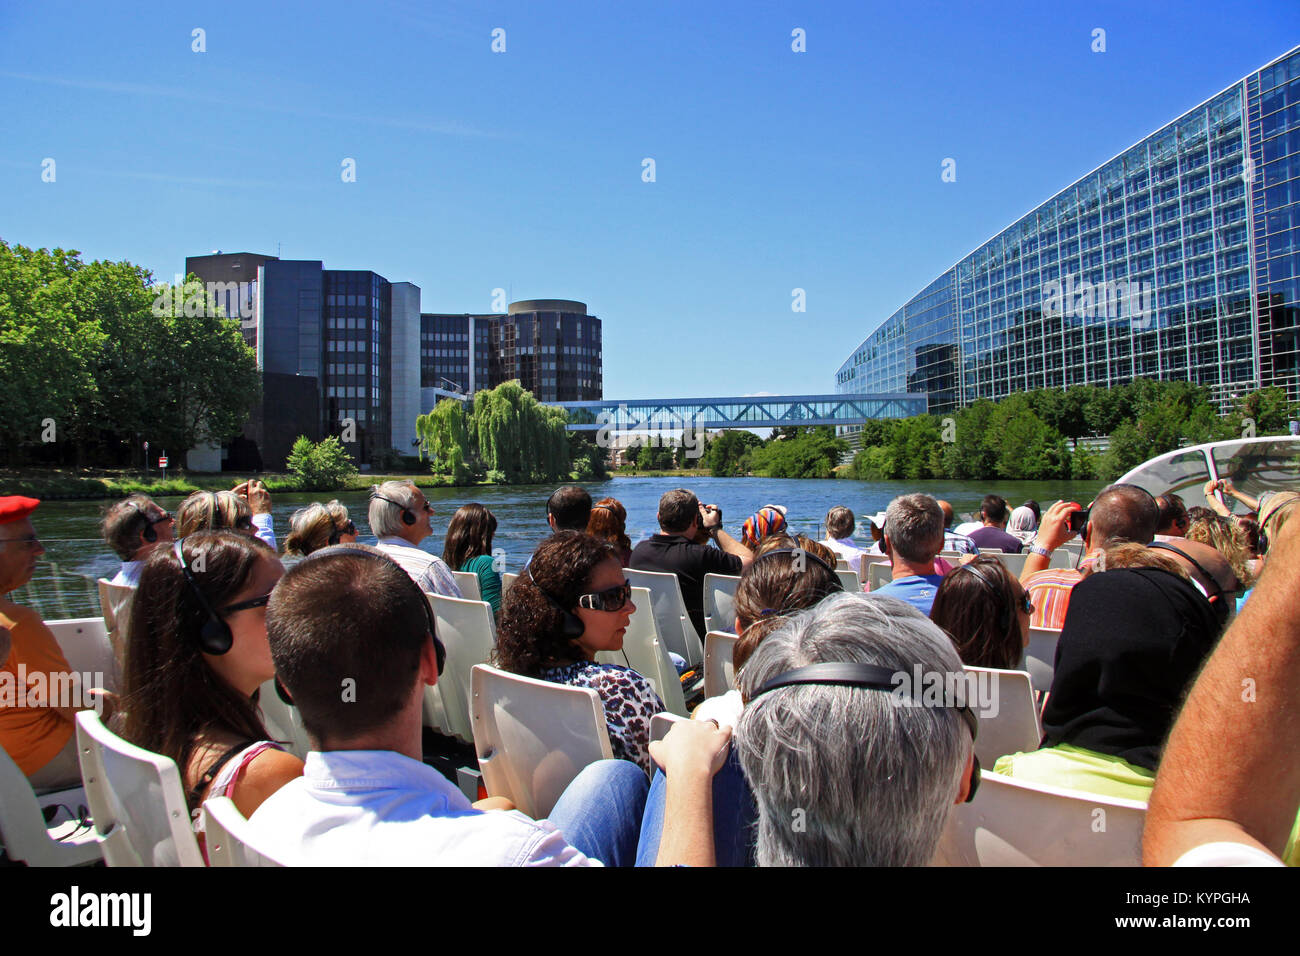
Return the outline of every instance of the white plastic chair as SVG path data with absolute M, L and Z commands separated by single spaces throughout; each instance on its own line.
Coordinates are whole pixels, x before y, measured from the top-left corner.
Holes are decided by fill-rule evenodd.
M 72 671 L 82 676 L 91 675 L 94 679 L 89 686 L 94 686 L 97 681 L 105 690 L 117 692 L 120 681 L 120 671 L 114 649 L 110 641 L 105 622 L 102 617 L 94 617 L 49 621 L 43 622 L 51 631 Z
M 623 639 L 622 651 L 601 651 L 595 656 L 598 662 L 629 667 L 647 679 L 668 711 L 675 714 L 688 715 L 680 678 L 659 635 L 652 609 L 649 590 L 635 586 L 632 590 L 632 601 L 636 606 Z
M 101 609 L 109 640 L 120 668 L 124 660 L 126 641 L 126 630 L 136 589 L 128 585 L 114 585 L 107 579 L 101 578 L 96 581 Z
M 993 773 L 986 767 L 982 772 L 979 790 L 973 802 L 952 807 L 932 865 L 944 866 L 1060 866 L 1083 867 L 1142 865 L 1141 846 L 1146 803 L 1059 788 Z
M 472 670 L 474 737 L 478 760 L 488 795 L 508 797 L 522 813 L 534 819 L 546 818 L 566 788 L 583 768 L 594 761 L 614 757 L 599 695 L 590 688 L 574 687 L 510 674 L 487 665 L 476 665 Z
M 892 566 L 889 562 L 881 563 L 877 562 L 869 565 L 868 570 L 868 577 L 869 591 L 875 591 L 889 583 L 892 578 Z
M 842 570 L 853 570 L 846 558 L 841 557 L 837 557 L 835 564 L 835 570 L 839 571 Z
M 1070 550 L 1063 548 L 1058 548 L 1051 553 L 1048 567 L 1051 569 L 1073 569 L 1079 557 L 1079 552 L 1074 550 Z
M 841 570 L 836 569 L 836 573 L 839 578 L 844 591 L 851 593 L 856 593 L 861 591 L 861 581 L 857 573 L 851 569 Z
M 205 841 L 209 862 L 212 867 L 280 867 L 285 865 L 264 852 L 254 848 L 255 834 L 232 800 L 225 796 L 217 796 L 204 801 L 203 807 L 205 814 Z
M 999 561 L 1010 571 L 1012 575 L 1018 579 L 1024 568 L 1025 563 L 1028 557 L 1028 553 L 1011 554 L 995 551 L 981 551 L 981 554 L 987 554 L 993 557 Z
M 650 736 L 651 741 L 662 740 L 667 734 L 674 723 L 690 719 L 666 713 L 652 715 L 651 721 Z
M 77 713 L 77 738 L 84 786 L 103 856 L 108 866 L 204 866 L 193 831 L 179 772 L 173 760 L 132 745 L 108 730 L 92 710 Z
M 475 572 L 453 571 L 454 577 L 464 599 L 478 601 L 482 600 L 479 578 Z
M 260 708 L 269 733 L 274 740 L 287 744 L 287 749 L 296 756 L 304 759 L 311 748 L 310 740 L 297 708 L 283 701 L 276 690 L 275 679 L 273 678 L 261 685 L 258 698 Z
M 734 600 L 740 577 L 736 576 L 707 573 L 703 581 L 704 612 L 706 631 L 727 631 L 734 627 L 735 619 Z
M 979 718 L 979 731 L 975 748 L 982 765 L 991 768 L 998 758 L 1010 754 L 1038 749 L 1042 736 L 1038 711 L 1029 676 L 1027 672 L 967 666 L 965 670 L 968 674 L 981 675 L 988 674 L 988 678 L 979 677 L 981 690 L 986 678 L 992 694 L 992 702 L 979 698 L 979 706 L 974 708 Z M 996 714 L 990 717 L 990 703 L 996 704 Z
M 951 551 L 940 551 L 938 557 L 942 558 L 952 565 L 957 566 L 963 556 L 961 552 Z
M 447 652 L 445 668 L 436 685 L 441 698 L 446 732 L 469 743 L 473 738 L 473 723 L 470 712 L 471 690 L 471 670 L 474 666 L 489 661 L 495 644 L 496 635 L 491 608 L 487 602 L 453 598 L 425 593 L 435 618 L 438 635 Z
M 1059 629 L 1031 628 L 1025 655 L 1026 669 L 1031 677 L 1033 688 L 1036 692 L 1047 693 L 1050 689 L 1054 674 L 1054 663 L 1057 644 L 1061 633 Z
M 706 699 L 724 694 L 736 686 L 733 660 L 735 647 L 739 639 L 737 635 L 724 632 L 711 631 L 706 635 L 705 644 L 704 675 L 704 687 Z
M 11 860 L 34 866 L 64 867 L 91 864 L 101 860 L 101 853 L 92 826 L 82 827 L 77 820 L 66 820 L 53 826 L 47 826 L 42 813 L 43 806 L 64 805 L 74 814 L 88 802 L 83 788 L 51 792 L 37 798 L 28 779 L 4 749 L 0 746 L 0 845 Z
M 503 599 L 510 586 L 519 575 L 516 573 L 511 573 L 503 572 L 501 576 L 502 580 L 501 594 Z
M 651 593 L 655 617 L 661 636 L 671 650 L 685 658 L 689 665 L 699 664 L 703 658 L 702 642 L 687 612 L 677 575 L 670 573 L 629 569 L 624 570 L 627 580 L 634 586 L 648 588 Z

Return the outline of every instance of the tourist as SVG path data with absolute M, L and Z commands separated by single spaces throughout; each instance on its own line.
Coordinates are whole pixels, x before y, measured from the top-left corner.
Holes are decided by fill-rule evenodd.
M 1159 510 L 1155 500 L 1146 490 L 1134 485 L 1114 484 L 1103 489 L 1088 509 L 1083 509 L 1075 502 L 1057 502 L 1045 513 L 1021 574 L 1021 581 L 1029 592 L 1031 602 L 1035 609 L 1031 619 L 1031 627 L 1058 629 L 1062 627 L 1067 613 L 1071 589 L 1088 574 L 1097 555 L 1113 544 L 1128 541 L 1146 545 L 1153 540 Z M 1086 511 L 1086 524 L 1083 530 L 1084 557 L 1078 568 L 1048 569 L 1051 553 L 1076 535 L 1069 528 L 1072 513 Z
M 735 734 L 735 748 L 758 803 L 757 860 L 761 866 L 925 866 L 932 860 L 952 806 L 969 798 L 978 782 L 972 743 L 977 720 L 969 710 L 952 706 L 897 707 L 897 673 L 961 674 L 963 666 L 946 634 L 909 606 L 871 594 L 842 594 L 829 597 L 766 636 L 737 677 L 746 706 Z M 850 686 L 841 675 L 823 673 L 819 664 L 868 664 L 881 672 L 857 674 Z M 922 690 L 916 687 L 909 696 L 920 703 Z M 894 527 L 892 510 L 886 532 Z
M 935 560 L 943 545 L 943 514 L 934 498 L 923 494 L 911 494 L 896 497 L 886 509 L 884 549 L 891 561 L 891 582 L 871 593 L 904 600 L 926 615 L 930 613 L 934 598 L 942 579 L 935 571 Z
M 400 564 L 424 592 L 459 598 L 463 596 L 448 565 L 439 557 L 422 549 L 419 544 L 432 533 L 430 519 L 434 512 L 432 506 L 411 480 L 394 480 L 372 487 L 368 517 L 371 530 L 378 537 L 376 548 Z
M 157 545 L 173 540 L 174 518 L 144 494 L 133 494 L 109 508 L 103 518 L 101 529 L 105 541 L 123 562 L 110 584 L 136 587 L 143 562 Z
M 1034 524 L 1035 530 L 1041 519 L 1041 508 L 1036 500 L 1030 499 L 1025 502 L 1023 506 L 1027 508 L 1032 512 Z
M 304 557 L 320 549 L 334 544 L 355 542 L 358 536 L 357 527 L 351 519 L 345 506 L 336 499 L 326 504 L 313 503 L 294 512 L 290 520 L 290 531 L 285 546 L 285 557 Z
M 75 715 L 79 707 L 58 705 L 50 696 L 55 686 L 68 686 L 75 698 L 84 700 L 79 692 L 80 686 L 54 636 L 36 611 L 13 602 L 11 592 L 26 585 L 33 575 L 37 561 L 44 552 L 30 518 L 41 502 L 37 499 L 20 496 L 0 496 L 0 629 L 7 630 L 9 649 L 0 663 L 0 679 L 15 690 L 15 700 L 0 707 L 0 745 L 24 774 L 35 791 L 42 792 L 80 786 L 81 778 L 75 735 Z M 33 683 L 45 685 L 47 694 L 42 699 Z M 19 686 L 19 674 L 26 674 L 27 685 Z M 65 677 L 73 674 L 72 683 Z
M 1009 516 L 1008 503 L 1000 496 L 991 494 L 985 496 L 982 502 L 980 512 L 982 526 L 969 534 L 971 541 L 982 551 L 999 551 L 1016 554 L 1021 553 L 1023 545 L 1019 539 L 1005 531 Z
M 752 552 L 729 535 L 722 526 L 722 510 L 716 505 L 702 506 L 693 492 L 685 489 L 677 489 L 665 493 L 660 499 L 657 518 L 661 532 L 640 543 L 634 548 L 628 568 L 677 574 L 685 607 L 697 635 L 704 635 L 703 584 L 705 574 L 738 575 L 752 560 Z M 696 539 L 701 534 L 711 537 L 718 547 L 700 544 Z
M 964 665 L 1007 670 L 1023 670 L 1025 649 L 1028 645 L 1030 616 L 1033 609 L 1027 593 L 1021 584 L 1002 562 L 991 556 L 981 556 L 955 569 L 943 579 L 935 595 L 930 617 L 951 639 Z
M 650 718 L 665 708 L 648 681 L 629 667 L 595 662 L 598 652 L 620 650 L 635 605 L 615 549 L 581 532 L 560 531 L 540 544 L 526 570 L 516 579 L 504 598 L 494 659 L 499 667 L 521 675 L 596 690 L 604 705 L 607 728 L 615 757 L 636 762 L 649 775 L 653 768 L 649 750 Z
M 125 715 L 122 736 L 133 744 L 171 759 L 178 768 L 196 831 L 205 829 L 200 806 L 210 796 L 227 795 L 247 818 L 276 790 L 302 773 L 302 760 L 280 749 L 265 726 L 256 699 L 260 687 L 276 675 L 266 636 L 266 604 L 284 570 L 273 550 L 256 538 L 228 531 L 197 532 L 153 553 L 142 571 L 127 633 L 122 699 Z
M 1037 519 L 1032 510 L 1025 506 L 1021 506 L 1014 509 L 1011 513 L 1007 528 L 1007 532 L 1020 541 L 1022 545 L 1032 539 L 1037 528 Z
M 1153 540 L 1158 541 L 1168 541 L 1185 536 L 1190 521 L 1183 499 L 1175 493 L 1169 492 L 1156 497 L 1159 510 L 1156 533 Z
M 623 567 L 629 567 L 632 552 L 630 540 L 626 532 L 626 509 L 616 498 L 604 498 L 593 505 L 585 532 L 598 539 L 612 544 L 618 552 Z
M 979 548 L 971 540 L 968 535 L 952 531 L 952 524 L 955 518 L 954 511 L 950 503 L 944 500 L 938 500 L 937 502 L 943 514 L 944 526 L 944 545 L 942 550 L 962 554 L 980 554 Z
M 855 528 L 853 512 L 848 507 L 836 506 L 829 511 L 825 520 L 827 536 L 823 543 L 848 563 L 851 569 L 863 577 L 862 558 L 866 552 L 858 547 L 852 538 Z
M 199 531 L 227 529 L 257 537 L 274 550 L 277 546 L 271 511 L 271 499 L 262 482 L 255 480 L 239 484 L 234 491 L 209 492 L 197 491 L 188 496 L 177 509 L 174 536 L 186 537 Z
M 765 505 L 752 516 L 743 522 L 741 544 L 752 551 L 768 536 L 787 532 L 786 507 L 777 505 Z
M 1245 582 L 1238 575 L 1236 567 L 1217 549 L 1209 544 L 1188 538 L 1174 542 L 1154 542 L 1149 550 L 1166 555 L 1174 561 L 1185 576 L 1208 601 L 1218 621 L 1220 634 L 1235 616 L 1238 596 L 1245 590 Z
M 580 486 L 570 485 L 556 490 L 549 498 L 547 504 L 547 522 L 553 533 L 568 530 L 585 532 L 591 516 L 592 502 L 590 494 Z
M 470 503 L 460 507 L 452 518 L 447 531 L 442 559 L 447 566 L 456 570 L 475 574 L 478 578 L 480 599 L 490 604 L 494 614 L 499 613 L 501 606 L 501 580 L 493 554 L 493 539 L 498 524 L 495 515 L 482 504 Z
M 739 637 L 733 652 L 733 666 L 737 672 L 741 669 L 765 636 L 783 624 L 791 613 L 813 607 L 830 594 L 842 592 L 843 588 L 833 564 L 811 550 L 800 547 L 796 539 L 782 535 L 767 538 L 751 563 L 742 571 L 733 602 L 736 632 Z M 743 709 L 739 691 L 734 689 L 722 695 L 705 700 L 692 715 L 695 719 L 716 720 L 720 726 L 735 726 Z
M 480 810 L 508 804 L 496 798 L 473 806 L 449 780 L 422 762 L 421 725 L 423 693 L 438 680 L 443 655 L 426 602 L 401 569 L 373 549 L 355 545 L 319 553 L 291 569 L 275 591 L 266 618 L 275 665 L 298 708 L 312 744 L 303 775 L 267 800 L 249 822 L 260 848 L 289 865 L 410 865 L 517 866 L 629 864 L 634 858 L 647 784 L 644 773 L 624 760 L 603 760 L 588 765 L 573 779 L 546 821 L 532 821 L 516 810 Z M 676 814 L 663 835 L 662 862 L 709 865 L 713 854 L 698 818 L 708 819 L 706 784 L 718 750 L 727 744 L 727 733 L 699 725 L 676 727 L 654 749 L 673 777 Z M 349 700 L 338 692 L 349 680 L 372 691 Z M 546 574 L 548 541 L 535 567 Z M 567 531 L 551 541 L 580 537 Z
M 1237 581 L 1247 588 L 1254 584 L 1254 576 L 1247 567 L 1250 555 L 1245 534 L 1235 520 L 1219 515 L 1211 515 L 1188 524 L 1185 534 L 1185 541 L 1199 542 L 1211 547 L 1226 559 Z

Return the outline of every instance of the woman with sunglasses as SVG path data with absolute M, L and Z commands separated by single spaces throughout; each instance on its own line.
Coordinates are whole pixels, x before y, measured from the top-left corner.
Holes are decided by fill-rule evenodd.
M 321 548 L 341 543 L 354 543 L 357 539 L 357 527 L 349 517 L 347 509 L 336 499 L 327 504 L 313 503 L 295 512 L 290 519 L 290 532 L 285 545 L 285 557 L 304 557 Z
M 247 819 L 281 785 L 302 774 L 303 761 L 279 749 L 266 730 L 256 698 L 260 686 L 275 675 L 266 634 L 266 602 L 283 569 L 274 552 L 259 539 L 228 531 L 198 533 L 155 550 L 144 567 L 132 609 L 126 649 L 121 706 L 126 711 L 121 734 L 132 743 L 174 760 L 180 772 L 196 831 L 202 832 L 201 803 L 210 796 L 228 795 Z
M 649 774 L 654 767 L 649 754 L 650 719 L 665 708 L 648 681 L 630 668 L 596 662 L 597 652 L 620 650 L 635 605 L 615 548 L 582 532 L 561 531 L 542 542 L 524 571 L 505 594 L 494 661 L 503 670 L 549 681 L 594 689 L 601 697 L 614 756 L 638 763 Z
M 990 556 L 980 556 L 956 568 L 945 576 L 936 593 L 930 616 L 951 638 L 964 665 L 1009 670 L 1022 669 L 1024 650 L 1028 643 L 1032 605 L 1026 590 L 998 559 Z
M 497 520 L 490 510 L 478 503 L 470 503 L 460 507 L 450 521 L 445 540 L 443 559 L 447 566 L 458 571 L 474 573 L 478 578 L 481 599 L 491 605 L 494 615 L 501 610 L 501 578 L 495 566 L 492 554 L 494 534 L 497 528 Z
M 252 481 L 239 484 L 234 491 L 209 492 L 203 491 L 194 492 L 183 501 L 176 511 L 174 534 L 178 538 L 186 537 L 199 531 L 229 529 L 261 540 L 274 550 L 277 546 L 271 514 L 270 496 L 261 482 Z

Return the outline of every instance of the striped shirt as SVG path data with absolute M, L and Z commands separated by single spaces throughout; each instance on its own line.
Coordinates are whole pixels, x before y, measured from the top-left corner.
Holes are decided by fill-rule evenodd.
M 1081 572 L 1073 569 L 1048 569 L 1033 574 L 1023 583 L 1034 608 L 1029 626 L 1037 628 L 1061 629 L 1065 621 L 1071 589 L 1085 577 Z

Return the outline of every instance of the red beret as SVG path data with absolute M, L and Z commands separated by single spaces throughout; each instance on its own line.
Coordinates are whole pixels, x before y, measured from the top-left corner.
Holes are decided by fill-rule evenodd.
M 0 496 L 0 524 L 5 524 L 22 520 L 30 516 L 41 503 L 38 499 L 21 496 Z

